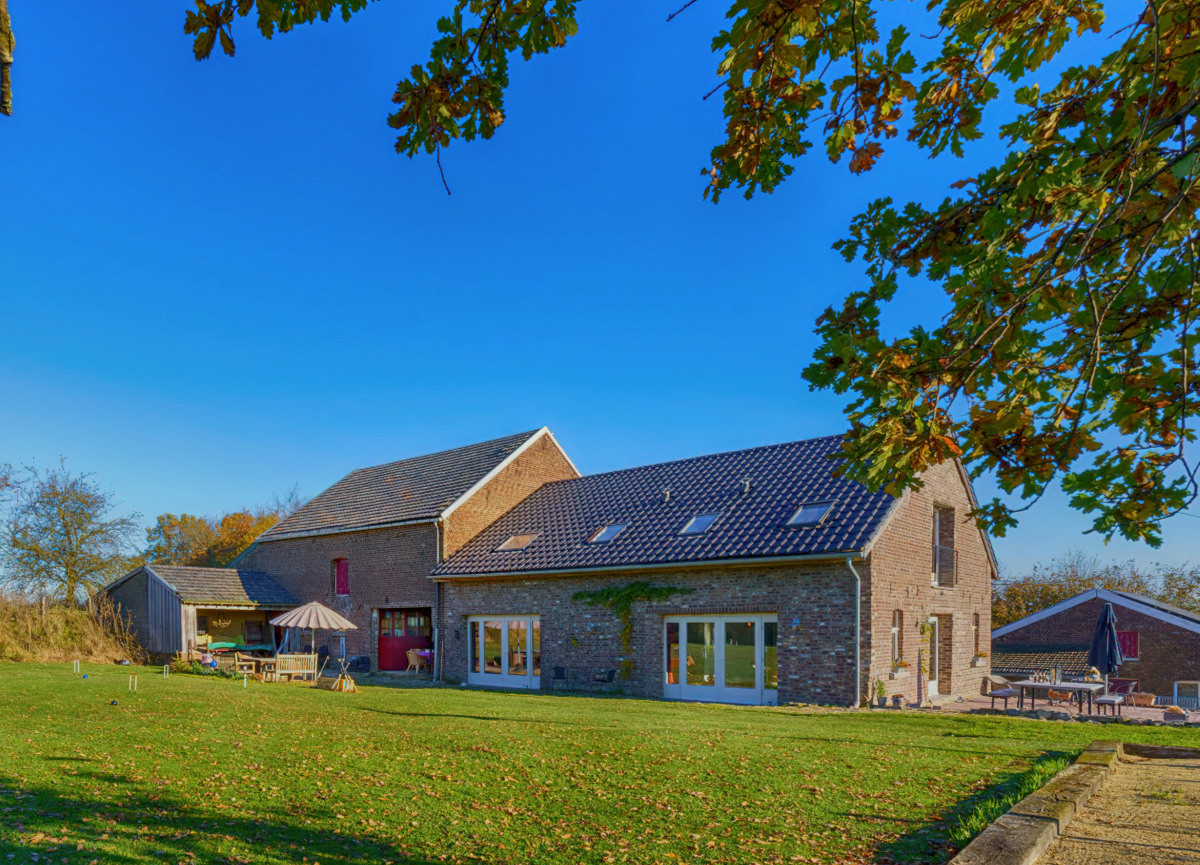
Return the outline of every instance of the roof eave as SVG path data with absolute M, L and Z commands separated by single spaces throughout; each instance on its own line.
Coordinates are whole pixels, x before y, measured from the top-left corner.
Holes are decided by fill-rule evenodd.
M 345 527 L 338 527 L 283 533 L 268 537 L 264 534 L 256 539 L 252 544 L 273 542 L 273 541 L 351 533 L 379 529 L 432 523 L 439 519 L 439 515 L 435 514 L 428 516 L 385 523 L 361 524 Z
M 816 561 L 839 561 L 848 558 L 859 560 L 867 558 L 865 549 L 777 556 L 741 557 L 694 561 L 679 561 L 616 565 L 588 566 L 584 567 L 455 574 L 432 574 L 429 578 L 435 581 L 518 578 L 531 576 L 542 577 L 588 573 L 621 572 L 653 570 L 671 570 L 768 564 L 781 564 Z

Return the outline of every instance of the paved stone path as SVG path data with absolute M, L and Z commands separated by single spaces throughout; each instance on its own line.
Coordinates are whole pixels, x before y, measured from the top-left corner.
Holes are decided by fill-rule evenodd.
M 1152 760 L 1126 755 L 1115 772 L 1070 823 L 1066 831 L 1038 861 L 1037 865 L 1110 865 L 1135 863 L 1200 863 L 1200 758 Z

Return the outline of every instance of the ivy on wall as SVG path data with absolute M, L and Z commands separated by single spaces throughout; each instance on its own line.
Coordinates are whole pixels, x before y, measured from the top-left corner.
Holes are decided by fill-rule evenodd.
M 695 589 L 669 586 L 653 586 L 645 582 L 636 582 L 624 586 L 610 587 L 598 590 L 576 592 L 571 600 L 585 603 L 589 606 L 603 606 L 613 611 L 621 623 L 620 637 L 627 652 L 632 652 L 632 605 L 639 601 L 654 601 L 663 600 L 675 594 L 691 594 Z M 623 679 L 628 679 L 634 667 L 633 659 L 628 657 L 621 664 L 620 671 Z

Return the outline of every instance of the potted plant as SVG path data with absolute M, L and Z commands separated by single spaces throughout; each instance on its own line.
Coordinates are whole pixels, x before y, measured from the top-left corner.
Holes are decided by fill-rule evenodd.
M 1172 705 L 1165 708 L 1163 718 L 1167 722 L 1187 722 L 1189 718 L 1188 712 L 1177 706 Z
M 882 679 L 875 680 L 874 690 L 876 699 L 877 708 L 885 708 L 887 703 L 887 687 Z
M 893 708 L 898 709 L 902 708 L 903 704 L 904 698 L 902 694 L 895 694 L 891 696 L 892 706 Z
M 893 674 L 898 675 L 906 674 L 909 668 L 908 662 L 901 658 L 895 658 L 892 663 L 892 670 Z
M 976 652 L 971 661 L 972 667 L 979 667 L 984 666 L 985 661 L 988 656 L 988 652 Z

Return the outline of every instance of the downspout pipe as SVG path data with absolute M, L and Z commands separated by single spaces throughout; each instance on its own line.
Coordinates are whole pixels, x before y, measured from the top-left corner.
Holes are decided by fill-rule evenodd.
M 844 562 L 855 579 L 854 605 L 855 613 L 854 660 L 854 699 L 853 706 L 858 707 L 861 703 L 861 577 L 854 567 L 851 555 L 847 555 Z
M 435 602 L 433 612 L 433 672 L 432 677 L 434 682 L 441 682 L 443 671 L 443 643 L 441 631 L 441 605 L 442 585 L 440 581 L 435 581 Z M 433 520 L 435 535 L 435 565 L 442 563 L 442 533 L 441 518 Z

